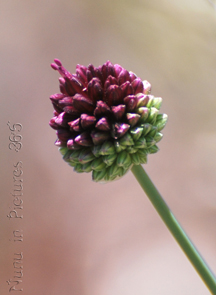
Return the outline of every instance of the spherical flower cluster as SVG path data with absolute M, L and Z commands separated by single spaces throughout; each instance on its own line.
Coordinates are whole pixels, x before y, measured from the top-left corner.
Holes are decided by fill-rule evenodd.
M 60 73 L 61 77 L 59 78 L 61 94 L 53 94 L 50 98 L 54 108 L 54 116 L 50 121 L 50 126 L 55 129 L 58 137 L 55 143 L 59 148 L 64 160 L 73 167 L 76 172 L 92 172 L 92 177 L 94 181 L 110 181 L 122 176 L 134 165 L 142 164 L 147 162 L 147 155 L 158 151 L 157 143 L 161 140 L 162 136 L 160 132 L 165 126 L 167 119 L 167 115 L 158 113 L 162 102 L 161 98 L 150 95 L 151 86 L 149 82 L 143 81 L 132 72 L 128 71 L 119 65 L 108 61 L 101 66 L 95 67 L 91 64 L 87 67 L 78 64 L 76 67 L 76 74 L 72 74 L 66 70 L 58 59 L 54 59 L 55 63 L 51 64 L 52 68 Z

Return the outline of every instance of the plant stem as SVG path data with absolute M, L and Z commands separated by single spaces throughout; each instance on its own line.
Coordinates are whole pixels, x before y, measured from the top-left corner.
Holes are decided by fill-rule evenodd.
M 134 165 L 131 170 L 150 200 L 153 205 L 174 237 L 198 273 L 206 285 L 212 293 L 212 294 L 216 295 L 216 278 L 203 259 L 180 225 L 167 205 L 147 174 L 141 165 Z

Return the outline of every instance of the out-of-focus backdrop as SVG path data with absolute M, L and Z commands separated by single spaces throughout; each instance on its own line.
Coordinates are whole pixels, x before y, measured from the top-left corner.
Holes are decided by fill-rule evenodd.
M 58 91 L 58 74 L 49 67 L 54 58 L 59 58 L 67 69 L 74 73 L 77 63 L 85 65 L 91 63 L 97 66 L 109 59 L 113 63 L 118 63 L 152 84 L 152 95 L 163 97 L 162 111 L 170 116 L 164 132 L 164 138 L 159 144 L 160 152 L 149 157 L 145 168 L 174 213 L 210 266 L 216 272 L 216 58 L 216 12 L 207 0 L 160 1 L 132 0 L 103 1 L 99 0 L 60 0 L 30 0 L 26 1 L 2 0 L 0 6 L 0 45 L 1 74 L 0 82 L 1 104 L 0 118 L 1 130 L 0 150 L 1 156 L 1 180 L 0 214 L 1 218 L 0 263 L 1 294 L 17 293 L 25 295 L 119 295 L 144 294 L 207 295 L 209 292 L 160 219 L 130 171 L 123 179 L 107 184 L 92 183 L 90 174 L 76 174 L 62 159 L 54 143 L 56 138 L 55 133 L 48 125 L 53 110 L 48 96 Z M 20 133 L 23 137 L 21 150 L 16 153 L 9 140 L 10 132 L 8 122 L 13 130 L 13 123 L 21 123 L 23 127 Z M 13 194 L 15 189 L 13 175 L 16 168 L 12 165 L 18 165 L 23 174 L 18 177 L 23 183 L 22 197 L 23 205 Z

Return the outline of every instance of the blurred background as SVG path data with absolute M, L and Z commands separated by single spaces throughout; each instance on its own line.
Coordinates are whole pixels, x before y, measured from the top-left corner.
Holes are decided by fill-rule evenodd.
M 109 59 L 113 63 L 118 63 L 152 84 L 152 95 L 164 97 L 161 111 L 169 115 L 169 120 L 163 132 L 164 138 L 159 144 L 160 150 L 157 154 L 149 156 L 146 170 L 173 212 L 215 273 L 216 271 L 216 72 L 216 12 L 208 0 L 184 0 L 180 1 L 156 0 L 119 0 L 115 1 L 87 0 L 76 1 L 38 0 L 19 1 L 3 0 L 0 4 L 0 44 L 1 76 L 0 80 L 1 108 L 0 122 L 1 126 L 0 148 L 1 152 L 1 182 L 0 215 L 1 241 L 0 262 L 1 294 L 9 294 L 9 289 L 15 282 L 14 253 L 23 252 L 23 277 L 16 289 L 24 288 L 22 292 L 15 292 L 25 295 L 125 295 L 210 294 L 207 289 L 160 219 L 130 171 L 122 180 L 107 184 L 97 184 L 92 182 L 90 174 L 78 174 L 62 160 L 58 149 L 54 146 L 55 132 L 48 126 L 53 110 L 48 97 L 58 91 L 58 74 L 49 67 L 54 58 L 59 58 L 67 69 L 73 73 L 77 63 L 87 65 L 91 63 L 97 66 Z M 13 208 L 13 165 L 19 161 L 23 161 L 23 219 L 6 217 Z M 10 132 L 7 121 L 22 124 L 23 146 L 19 152 L 8 149 Z M 13 242 L 13 230 L 23 230 L 23 242 Z

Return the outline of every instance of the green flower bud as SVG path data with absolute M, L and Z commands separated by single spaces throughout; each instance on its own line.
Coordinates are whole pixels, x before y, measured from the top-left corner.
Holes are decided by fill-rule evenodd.
M 151 146 L 148 150 L 149 153 L 151 154 L 155 153 L 159 151 L 159 147 L 158 149 L 157 145 L 153 145 L 155 146 Z
M 156 142 L 154 138 L 149 136 L 146 138 L 146 143 L 148 148 L 149 148 L 154 145 L 156 144 Z
M 143 128 L 141 127 L 136 127 L 132 129 L 131 128 L 130 133 L 134 141 L 138 140 L 142 134 L 143 130 Z
M 156 134 L 158 130 L 157 127 L 153 126 L 152 126 L 150 131 L 147 135 L 147 136 L 154 137 L 155 137 Z
M 159 114 L 157 117 L 155 125 L 157 126 L 158 131 L 160 131 L 165 127 L 168 117 L 166 114 Z
M 72 162 L 79 163 L 79 160 L 78 160 L 80 152 L 82 151 L 80 150 L 73 150 L 71 154 L 70 155 L 70 161 Z
M 64 161 L 69 162 L 70 162 L 70 156 L 72 152 L 71 150 L 67 150 L 67 152 L 66 150 L 64 155 L 63 153 L 63 157 Z
M 139 165 L 140 163 L 140 161 L 138 153 L 135 153 L 131 154 L 131 160 L 134 165 Z
M 122 146 L 119 141 L 115 140 L 117 141 L 114 141 L 114 145 L 115 147 L 116 153 L 118 153 L 127 148 L 125 147 L 127 146 Z
M 88 163 L 89 162 L 95 159 L 95 157 L 91 151 L 90 149 L 83 149 L 80 153 L 78 159 L 78 161 L 82 164 Z
M 117 153 L 114 154 L 107 155 L 106 154 L 103 158 L 104 163 L 108 166 L 111 166 L 114 162 L 117 157 Z
M 135 148 L 135 146 L 130 146 L 126 148 L 126 150 L 129 154 L 136 153 L 138 149 L 139 148 Z
M 107 141 L 103 143 L 100 150 L 100 155 L 109 155 L 115 153 L 115 148 L 114 144 L 110 141 Z
M 142 134 L 144 136 L 146 136 L 151 130 L 153 126 L 151 124 L 147 123 L 141 125 L 143 129 Z
M 163 134 L 159 132 L 158 131 L 154 137 L 154 139 L 156 142 L 157 143 L 163 138 Z
M 149 96 L 148 95 L 144 95 L 139 93 L 139 94 L 136 95 L 136 96 L 138 99 L 137 107 L 139 108 L 141 107 L 145 107 L 147 104 L 149 100 Z
M 108 168 L 108 172 L 109 178 L 113 178 L 114 179 L 118 174 L 120 170 L 118 166 L 119 165 L 116 165 L 115 163 Z
M 152 106 L 159 110 L 161 106 L 162 102 L 162 98 L 160 97 L 156 97 L 153 99 L 153 103 Z
M 137 155 L 141 164 L 146 164 L 147 162 L 147 154 L 140 153 L 140 151 L 138 151 Z
M 130 134 L 128 133 L 126 133 L 119 141 L 120 145 L 125 146 L 130 146 L 134 145 L 134 142 Z
M 150 108 L 144 107 L 139 107 L 137 111 L 140 116 L 140 123 L 142 123 L 146 122 L 147 119 L 149 115 L 150 110 L 148 109 Z
M 135 143 L 135 148 L 140 149 L 148 148 L 147 147 L 147 145 L 146 138 L 143 136 L 139 138 Z
M 83 170 L 83 165 L 78 163 L 78 165 L 77 163 L 74 167 L 74 171 L 78 172 L 79 173 L 85 172 Z
M 66 147 L 61 147 L 57 150 L 59 150 L 62 156 L 66 155 L 65 154 L 68 150 L 68 148 Z
M 154 102 L 154 96 L 152 95 L 148 95 L 149 99 L 147 105 L 146 106 L 147 108 L 151 108 Z
M 104 179 L 102 178 L 104 178 L 107 171 L 105 170 L 107 169 L 104 169 L 100 171 L 93 170 L 92 174 L 92 178 L 95 182 L 99 182 L 100 181 Z
M 88 173 L 89 172 L 93 171 L 92 170 L 92 167 L 91 162 L 88 162 L 82 165 L 82 167 L 83 171 Z
M 149 116 L 148 117 L 147 122 L 151 123 L 153 126 L 156 122 L 157 117 L 159 110 L 154 107 L 153 106 L 150 110 Z
M 119 167 L 129 167 L 131 164 L 131 160 L 130 156 L 127 151 L 123 151 L 119 153 L 117 157 L 117 161 L 116 162 Z
M 119 167 L 119 169 L 118 176 L 121 177 L 127 173 L 128 169 L 124 169 L 124 167 Z
M 106 166 L 107 165 L 103 162 L 103 158 L 101 156 L 100 158 L 96 158 L 96 159 L 92 161 L 91 166 L 93 171 L 94 170 L 99 171 L 105 168 Z
M 101 145 L 94 145 L 91 150 L 94 156 L 96 157 L 100 157 L 101 154 L 100 153 L 101 149 Z

